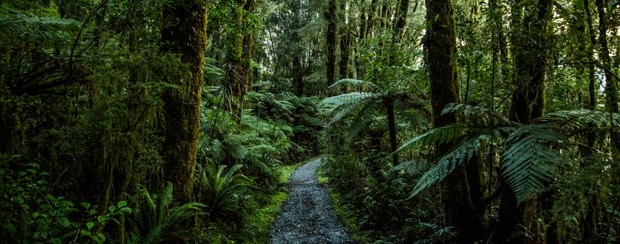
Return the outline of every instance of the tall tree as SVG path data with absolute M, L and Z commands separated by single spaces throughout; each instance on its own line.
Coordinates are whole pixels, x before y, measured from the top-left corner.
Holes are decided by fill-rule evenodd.
M 336 76 L 335 72 L 336 70 L 336 53 L 337 37 L 336 35 L 338 26 L 336 14 L 337 10 L 336 0 L 329 0 L 327 7 L 325 11 L 324 16 L 327 22 L 326 39 L 327 50 L 326 55 L 327 55 L 326 70 L 326 74 L 327 86 L 329 86 L 335 82 Z
M 348 67 L 350 54 L 351 36 L 350 30 L 354 24 L 348 13 L 348 7 L 347 3 L 343 1 L 340 5 L 340 9 L 339 13 L 340 15 L 341 27 L 339 28 L 340 44 L 340 49 L 339 72 L 339 79 L 349 78 L 349 71 Z
M 619 113 L 618 98 L 618 81 L 613 76 L 611 68 L 611 60 L 607 35 L 608 33 L 608 27 L 607 2 L 604 0 L 594 0 L 598 11 L 599 23 L 599 41 L 598 39 L 599 47 L 599 55 L 601 62 L 601 68 L 603 69 L 605 76 L 605 89 L 606 105 L 610 113 Z M 612 127 L 611 135 L 614 155 L 618 155 L 620 152 L 620 133 Z
M 405 27 L 406 25 L 407 15 L 409 7 L 409 0 L 401 0 L 398 5 L 398 8 L 396 14 L 396 21 L 393 28 L 393 38 L 396 42 L 396 40 L 400 41 L 401 40 L 404 33 Z
M 179 0 L 166 5 L 163 14 L 169 24 L 162 31 L 163 50 L 172 53 L 181 55 L 181 61 L 188 65 L 191 72 L 189 76 L 182 79 L 169 81 L 179 88 L 167 91 L 163 95 L 166 126 L 163 150 L 163 155 L 166 160 L 165 168 L 167 181 L 173 182 L 175 199 L 181 202 L 189 200 L 192 191 L 197 152 L 197 142 L 199 133 L 199 120 L 200 116 L 199 109 L 201 98 L 201 89 L 203 82 L 204 53 L 207 41 L 206 29 L 207 21 L 207 0 Z
M 545 109 L 545 73 L 549 56 L 549 28 L 553 0 L 521 0 L 513 2 L 512 9 L 512 18 L 513 32 L 512 41 L 515 69 L 514 80 L 515 88 L 512 95 L 512 106 L 510 112 L 510 120 L 522 123 L 529 123 L 534 119 L 542 116 Z M 504 185 L 502 192 L 498 226 L 493 238 L 494 242 L 501 243 L 507 242 L 516 243 L 525 243 L 527 240 L 521 227 L 527 227 L 530 223 L 526 220 L 528 211 L 532 211 L 533 203 L 527 202 L 519 204 L 513 192 Z
M 239 0 L 230 5 L 231 17 L 229 25 L 226 35 L 227 39 L 225 43 L 226 49 L 226 66 L 225 83 L 228 89 L 229 95 L 228 101 L 232 116 L 239 126 L 241 120 L 243 105 L 243 98 L 246 92 L 247 72 L 244 68 L 244 38 L 245 34 L 243 28 L 244 22 L 245 4 L 246 4 L 244 0 Z
M 459 87 L 457 77 L 456 44 L 454 9 L 451 0 L 427 0 L 426 5 L 427 11 L 426 15 L 427 29 L 425 40 L 426 57 L 429 73 L 431 93 L 431 103 L 433 114 L 433 126 L 438 128 L 458 121 L 454 114 L 440 115 L 447 104 L 459 102 Z M 472 211 L 473 205 L 471 200 L 465 167 L 461 166 L 443 180 L 442 198 L 445 214 L 445 221 L 447 225 L 456 227 L 458 240 L 465 243 L 470 243 L 479 239 L 479 233 L 484 229 L 481 221 Z M 452 145 L 437 145 L 439 155 L 447 153 Z
M 255 34 L 257 30 L 256 24 L 251 17 L 254 13 L 256 9 L 256 0 L 243 0 L 244 4 L 243 6 L 245 21 L 243 21 L 243 26 L 242 57 L 241 61 L 242 69 L 241 71 L 243 75 L 242 76 L 243 88 L 244 90 L 243 95 L 247 92 L 252 82 L 252 67 L 251 63 L 254 55 L 255 45 Z

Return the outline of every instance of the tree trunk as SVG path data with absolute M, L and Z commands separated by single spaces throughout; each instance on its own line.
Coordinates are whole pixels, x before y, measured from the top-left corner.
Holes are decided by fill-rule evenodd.
M 393 30 L 393 40 L 400 42 L 402 39 L 404 32 L 406 24 L 407 17 L 409 6 L 409 0 L 402 0 L 399 2 L 399 6 L 396 13 L 396 21 Z
M 613 76 L 611 69 L 611 60 L 607 37 L 608 27 L 608 18 L 606 12 L 606 4 L 604 0 L 594 0 L 597 7 L 599 20 L 599 40 L 598 40 L 600 47 L 599 55 L 602 67 L 604 69 L 605 77 L 605 84 L 606 104 L 607 108 L 610 113 L 619 113 L 617 80 Z M 612 125 L 611 134 L 613 154 L 615 158 L 618 157 L 620 146 L 620 136 L 617 130 Z
M 180 54 L 183 62 L 189 65 L 191 73 L 189 77 L 183 79 L 169 81 L 180 88 L 164 92 L 163 96 L 166 125 L 162 156 L 166 159 L 165 168 L 165 174 L 166 180 L 174 184 L 174 195 L 177 202 L 184 202 L 189 200 L 192 192 L 194 171 L 195 171 L 200 114 L 199 110 L 201 98 L 201 90 L 203 79 L 204 52 L 206 47 L 207 38 L 206 31 L 208 1 L 180 0 L 166 6 L 163 13 L 166 19 L 170 24 L 162 30 L 163 51 Z
M 252 67 L 251 62 L 254 55 L 255 43 L 255 34 L 256 30 L 251 22 L 252 20 L 249 18 L 244 21 L 243 32 L 244 33 L 242 46 L 243 48 L 242 58 L 241 60 L 242 68 L 241 72 L 243 75 L 241 80 L 243 83 L 243 91 L 241 96 L 239 100 L 242 105 L 245 95 L 251 86 L 252 78 Z M 246 15 L 253 14 L 255 10 L 256 6 L 256 0 L 244 0 L 239 3 L 245 3 L 243 6 Z
M 0 157 L 3 154 L 10 156 L 18 154 L 22 154 L 26 152 L 24 129 L 19 116 L 20 114 L 19 99 L 17 96 L 9 95 L 8 91 L 4 95 L 4 91 L 0 90 L 0 139 Z M 0 84 L 1 87 L 5 84 Z
M 347 11 L 346 7 L 346 3 L 343 2 L 341 5 L 341 21 L 342 25 L 339 30 L 340 36 L 340 50 L 339 73 L 339 78 L 341 79 L 346 78 L 350 78 L 348 70 L 349 58 L 349 52 L 350 54 L 349 48 L 351 40 L 351 36 L 345 24 L 349 22 L 347 18 L 346 11 Z M 347 25 L 352 27 L 352 24 Z
M 552 0 L 522 0 L 514 3 L 512 24 L 516 28 L 512 38 L 514 50 L 515 66 L 515 82 L 516 87 L 513 93 L 510 120 L 522 123 L 530 123 L 532 119 L 542 116 L 545 108 L 545 73 L 548 57 L 548 30 L 551 17 Z M 491 240 L 497 243 L 527 243 L 527 238 L 521 227 L 529 228 L 532 223 L 528 219 L 529 213 L 535 206 L 532 201 L 525 202 L 518 206 L 516 197 L 506 184 L 503 183 L 502 196 L 500 205 L 498 226 Z M 525 8 L 530 9 L 521 20 Z
M 244 35 L 243 24 L 244 26 L 243 16 L 245 1 L 241 0 L 238 0 L 236 6 L 232 7 L 232 20 L 227 34 L 228 40 L 226 40 L 226 63 L 227 65 L 225 77 L 227 87 L 229 92 L 228 103 L 233 118 L 238 125 L 240 126 L 243 108 L 243 99 L 245 92 L 247 72 L 244 68 L 244 62 L 243 58 L 244 54 Z
M 589 94 L 589 100 L 588 109 L 595 110 L 597 101 L 597 91 L 595 73 L 595 67 L 593 63 L 594 59 L 594 48 L 596 44 L 596 38 L 592 21 L 592 16 L 588 0 L 583 0 L 583 4 L 587 26 L 587 33 L 589 38 L 589 42 L 587 46 L 587 58 L 589 62 L 588 65 Z M 593 139 L 592 144 L 593 146 Z
M 293 81 L 295 89 L 295 95 L 301 98 L 304 94 L 304 84 L 303 80 L 304 72 L 303 64 L 300 56 L 295 54 L 294 53 L 293 62 Z
M 364 34 L 363 38 L 365 38 L 372 34 L 374 26 L 375 26 L 375 18 L 378 6 L 378 0 L 372 0 L 371 3 L 371 8 L 368 14 L 368 16 L 366 24 L 366 31 Z
M 440 115 L 446 104 L 458 102 L 459 96 L 457 74 L 455 21 L 454 16 L 454 10 L 450 0 L 427 0 L 426 5 L 427 10 L 426 19 L 428 28 L 425 43 L 430 81 L 431 81 L 431 98 L 433 114 L 433 127 L 440 127 L 457 121 L 455 114 Z M 464 243 L 471 243 L 481 239 L 480 233 L 484 228 L 481 221 L 474 213 L 470 196 L 470 192 L 465 166 L 460 166 L 443 181 L 442 192 L 446 224 L 456 228 L 458 241 Z M 450 149 L 451 145 L 438 145 L 439 154 L 445 154 Z
M 388 126 L 390 144 L 392 156 L 392 162 L 394 166 L 398 165 L 399 163 L 398 157 L 398 153 L 394 153 L 398 148 L 397 140 L 396 127 L 394 107 L 394 99 L 389 96 L 384 100 L 387 112 Z
M 329 0 L 327 8 L 324 15 L 327 22 L 327 31 L 326 36 L 327 54 L 326 73 L 327 87 L 335 82 L 336 76 L 335 72 L 336 70 L 336 49 L 337 39 L 336 41 L 337 25 L 336 15 L 337 9 L 336 0 Z

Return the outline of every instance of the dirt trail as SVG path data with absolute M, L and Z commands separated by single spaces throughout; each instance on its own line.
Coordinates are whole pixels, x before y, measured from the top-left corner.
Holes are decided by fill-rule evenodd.
M 303 165 L 294 172 L 289 180 L 289 195 L 275 224 L 272 226 L 270 235 L 271 237 L 270 243 L 278 244 L 285 243 L 354 243 L 348 235 L 333 210 L 331 201 L 326 191 L 318 182 L 316 175 L 317 170 L 321 163 L 321 159 L 316 159 Z

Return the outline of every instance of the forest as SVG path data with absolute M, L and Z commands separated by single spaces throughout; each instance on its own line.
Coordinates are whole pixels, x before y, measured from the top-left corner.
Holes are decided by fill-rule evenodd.
M 618 94 L 620 75 L 620 12 L 617 0 L 55 0 L 1 0 L 0 9 L 0 243 L 270 243 L 270 230 L 288 197 L 288 178 L 302 163 L 319 158 L 318 181 L 326 189 L 340 221 L 355 243 L 618 243 L 620 239 L 620 121 Z

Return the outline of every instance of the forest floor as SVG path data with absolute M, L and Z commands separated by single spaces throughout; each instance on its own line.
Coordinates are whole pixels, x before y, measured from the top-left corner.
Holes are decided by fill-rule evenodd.
M 347 233 L 333 210 L 332 204 L 326 190 L 318 183 L 316 172 L 322 161 L 320 157 L 307 163 L 297 169 L 290 178 L 288 184 L 289 192 L 289 196 L 284 205 L 281 212 L 272 228 L 270 234 L 271 238 L 270 243 L 278 244 L 285 243 L 354 243 Z

